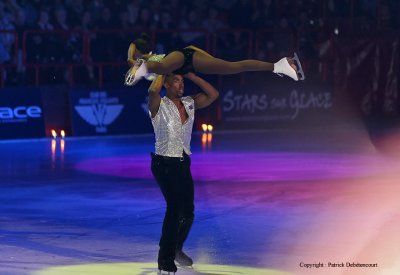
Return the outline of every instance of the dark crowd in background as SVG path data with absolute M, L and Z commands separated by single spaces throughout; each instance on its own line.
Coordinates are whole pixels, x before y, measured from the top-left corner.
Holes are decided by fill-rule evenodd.
M 154 50 L 158 53 L 164 53 L 174 48 L 193 44 L 206 49 L 216 56 L 230 60 L 253 58 L 270 61 L 298 50 L 306 60 L 323 59 L 330 47 L 330 39 L 332 35 L 353 35 L 390 34 L 399 28 L 398 11 L 400 6 L 399 1 L 393 0 L 216 0 L 193 1 L 173 0 L 115 0 L 111 1 L 99 0 L 2 0 L 0 4 L 0 65 L 11 65 L 11 69 L 2 75 L 9 85 L 28 84 L 33 81 L 26 78 L 27 64 L 84 64 L 79 75 L 85 74 L 89 82 L 96 78 L 96 70 L 89 64 L 95 64 L 100 62 L 121 63 L 125 62 L 127 46 L 142 31 L 152 34 Z M 68 81 L 69 77 L 65 69 L 56 81 Z M 214 40 L 210 39 L 210 35 L 214 35 Z M 52 67 L 53 71 L 60 70 Z

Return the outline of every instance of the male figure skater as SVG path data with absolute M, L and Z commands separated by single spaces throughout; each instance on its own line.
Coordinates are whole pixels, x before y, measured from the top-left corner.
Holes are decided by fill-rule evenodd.
M 191 228 L 194 217 L 194 186 L 190 168 L 190 144 L 195 110 L 209 106 L 218 97 L 219 93 L 210 83 L 190 72 L 185 75 L 171 74 L 165 76 L 159 75 L 153 81 L 149 89 L 149 111 L 155 134 L 155 153 L 152 153 L 151 169 L 165 199 L 167 206 L 162 228 L 162 235 L 159 243 L 158 264 L 159 274 L 174 274 L 177 270 L 176 263 L 181 266 L 192 266 L 193 260 L 183 252 L 182 248 Z M 184 78 L 189 79 L 203 91 L 192 96 L 184 96 Z M 166 96 L 160 97 L 160 91 L 163 85 L 166 90 Z

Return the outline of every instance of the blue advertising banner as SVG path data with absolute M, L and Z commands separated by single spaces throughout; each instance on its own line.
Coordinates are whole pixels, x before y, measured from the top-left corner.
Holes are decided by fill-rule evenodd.
M 44 137 L 45 135 L 43 114 L 40 91 L 36 89 L 13 89 L 2 89 L 0 93 L 0 139 L 16 139 L 25 138 Z
M 70 93 L 70 101 L 72 128 L 73 135 L 78 136 L 105 135 L 132 134 L 139 133 L 148 133 L 152 132 L 151 122 L 147 112 L 147 91 L 129 88 L 119 88 L 121 89 L 103 90 L 72 90 Z
M 222 84 L 221 95 L 222 120 L 224 128 L 262 128 L 270 126 L 281 126 L 285 127 L 301 121 L 306 121 L 313 122 L 325 115 L 329 116 L 330 112 L 333 108 L 333 85 L 316 80 L 299 82 L 295 82 L 288 79 L 280 79 L 274 78 L 259 78 L 247 85 L 229 85 L 229 83 Z

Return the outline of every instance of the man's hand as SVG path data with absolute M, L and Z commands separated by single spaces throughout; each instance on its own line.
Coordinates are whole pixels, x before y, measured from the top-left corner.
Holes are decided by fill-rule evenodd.
M 191 80 L 196 77 L 197 77 L 195 73 L 191 72 L 188 73 L 182 76 L 185 78 Z

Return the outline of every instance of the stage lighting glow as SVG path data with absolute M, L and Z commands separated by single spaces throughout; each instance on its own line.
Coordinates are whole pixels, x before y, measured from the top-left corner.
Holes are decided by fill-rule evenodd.
M 334 34 L 337 35 L 339 34 L 339 29 L 336 27 L 334 30 Z
M 211 148 L 212 140 L 212 133 L 208 132 L 209 133 L 204 132 L 201 137 L 202 146 L 202 150 L 205 151 L 206 149 L 210 149 Z
M 157 263 L 113 263 L 111 264 L 89 264 L 81 265 L 63 266 L 46 268 L 46 269 L 34 272 L 33 275 L 54 275 L 87 274 L 109 274 L 115 275 L 138 274 L 157 274 Z M 195 264 L 192 269 L 187 269 L 186 274 L 233 275 L 231 274 L 244 275 L 291 275 L 291 273 L 270 269 L 245 267 L 239 266 L 218 265 L 204 264 Z
M 53 129 L 52 128 L 51 133 L 53 138 L 56 138 L 57 136 L 57 134 L 55 130 Z
M 207 142 L 207 135 L 208 134 L 204 133 L 202 135 L 202 145 L 205 145 Z
M 201 126 L 204 132 L 206 132 L 208 128 L 208 125 L 206 124 L 202 124 Z
M 52 155 L 54 155 L 56 150 L 56 140 L 52 139 L 54 140 L 51 140 L 51 149 Z
M 60 145 L 62 155 L 63 154 L 65 150 L 65 140 L 61 140 Z
M 64 138 L 65 138 L 65 132 L 66 131 L 62 130 L 60 132 L 61 137 Z
M 56 153 L 57 141 L 54 139 L 52 139 L 51 142 L 51 160 L 52 168 L 56 167 L 55 166 L 56 157 Z

